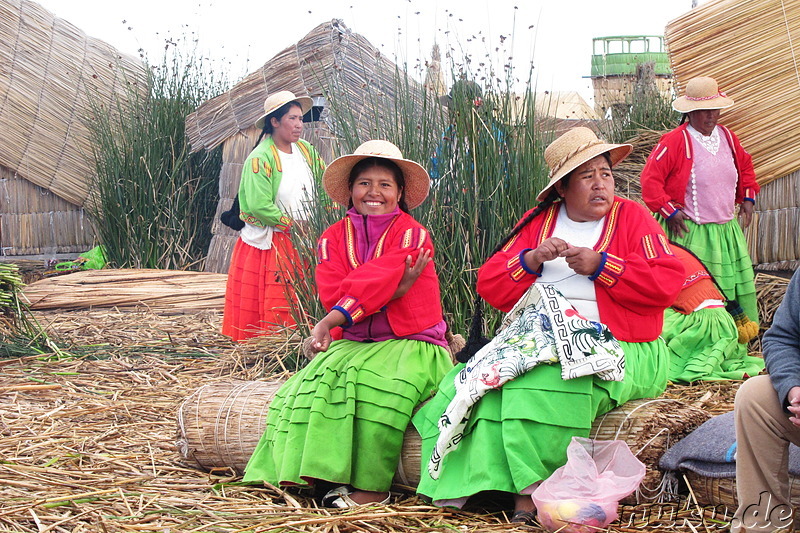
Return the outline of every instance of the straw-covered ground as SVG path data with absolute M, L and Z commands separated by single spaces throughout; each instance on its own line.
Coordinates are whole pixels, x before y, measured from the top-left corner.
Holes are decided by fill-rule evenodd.
M 292 369 L 300 344 L 295 340 L 260 340 L 252 345 L 236 346 L 219 334 L 220 312 L 214 311 L 173 315 L 151 311 L 92 310 L 65 312 L 39 312 L 38 317 L 72 355 L 64 358 L 38 357 L 0 359 L 0 531 L 28 532 L 149 531 L 171 532 L 298 531 L 350 532 L 403 531 L 501 531 L 515 529 L 499 507 L 461 511 L 434 508 L 410 494 L 396 493 L 391 505 L 346 512 L 318 508 L 312 499 L 270 487 L 237 485 L 238 478 L 225 471 L 205 473 L 183 460 L 176 449 L 176 411 L 183 400 L 200 386 L 222 378 L 256 380 Z M 677 531 L 703 531 L 720 527 L 716 511 L 685 503 L 629 507 L 609 531 L 627 532 L 668 528 Z M 700 405 L 715 413 L 730 410 L 737 383 L 712 383 L 690 387 L 671 387 L 667 394 Z

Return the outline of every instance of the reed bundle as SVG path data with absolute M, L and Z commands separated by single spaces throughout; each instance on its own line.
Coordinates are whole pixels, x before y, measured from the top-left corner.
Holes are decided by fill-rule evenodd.
M 32 309 L 38 310 L 51 309 L 77 309 L 99 307 L 130 307 L 145 306 L 182 312 L 193 312 L 203 309 L 219 309 L 223 307 L 227 275 L 186 271 L 137 269 L 105 270 L 84 271 L 40 280 L 26 287 L 24 293 Z
M 769 0 L 710 0 L 669 23 L 665 32 L 672 68 L 680 95 L 689 79 L 698 76 L 712 76 L 719 82 L 720 88 L 735 100 L 736 104 L 723 112 L 722 122 L 735 132 L 752 155 L 759 184 L 765 184 L 800 169 L 800 114 L 796 106 L 800 99 L 800 64 L 797 54 L 800 49 L 800 3 Z
M 0 0 L 0 61 L 4 75 L 0 80 L 0 122 L 6 126 L 0 139 L 0 164 L 16 171 L 32 182 L 79 206 L 83 205 L 88 196 L 93 168 L 87 157 L 92 153 L 88 130 L 84 122 L 88 110 L 87 95 L 91 93 L 108 103 L 114 95 L 124 97 L 124 85 L 141 81 L 144 76 L 144 68 L 138 59 L 121 54 L 104 42 L 87 36 L 79 29 L 29 0 Z
M 277 381 L 261 382 L 220 380 L 212 384 L 205 385 L 186 398 L 178 410 L 178 447 L 182 456 L 206 470 L 230 469 L 239 474 L 243 471 L 264 430 L 268 404 L 282 383 Z M 674 399 L 633 400 L 597 419 L 592 426 L 591 437 L 602 440 L 625 440 L 640 460 L 648 466 L 648 472 L 643 489 L 638 498 L 642 500 L 652 500 L 659 491 L 661 474 L 657 467 L 658 461 L 667 448 L 679 440 L 708 419 L 709 415 L 702 410 Z M 394 482 L 412 488 L 417 486 L 424 461 L 421 455 L 421 439 L 412 424 L 407 429 Z
M 688 470 L 685 474 L 685 481 L 691 488 L 696 502 L 702 506 L 726 507 L 735 510 L 738 506 L 735 478 L 709 478 Z M 800 507 L 800 478 L 790 475 L 789 479 L 790 501 L 793 507 Z

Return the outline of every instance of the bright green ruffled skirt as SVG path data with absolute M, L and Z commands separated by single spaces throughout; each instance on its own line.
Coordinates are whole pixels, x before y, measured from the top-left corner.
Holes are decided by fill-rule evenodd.
M 719 285 L 726 299 L 737 301 L 750 319 L 755 322 L 759 322 L 753 266 L 745 238 L 737 220 L 734 219 L 724 224 L 697 224 L 689 220 L 685 220 L 689 233 L 680 238 L 669 233 L 670 239 L 690 250 L 697 256 Z M 668 231 L 665 222 L 660 218 L 663 227 Z
M 412 420 L 422 437 L 422 472 L 418 492 L 436 501 L 463 498 L 484 491 L 499 491 L 518 493 L 532 484 L 545 479 L 566 462 L 566 449 L 573 436 L 589 437 L 592 421 L 598 416 L 631 399 L 659 396 L 667 384 L 668 354 L 662 339 L 646 343 L 621 343 L 626 359 L 626 376 L 623 382 L 604 381 L 592 375 L 563 381 L 559 364 L 540 365 L 481 398 L 472 410 L 462 439 L 458 446 L 444 457 L 437 481 L 431 478 L 427 470 L 427 463 L 438 435 L 437 421 L 455 394 L 454 378 L 464 365 L 457 365 L 444 379 L 436 396 L 417 412 Z
M 433 394 L 442 378 L 452 367 L 449 355 L 443 347 L 416 340 L 393 340 L 370 343 L 341 340 L 332 343 L 328 351 L 320 354 L 281 387 L 270 404 L 265 431 L 246 467 L 244 481 L 265 480 L 273 484 L 306 485 L 317 479 L 353 486 L 363 490 L 388 491 L 397 466 L 405 432 L 415 407 Z
M 702 309 L 686 315 L 677 312 L 670 308 L 666 310 L 662 337 L 666 343 L 670 353 L 670 363 L 669 380 L 674 381 L 690 382 L 701 380 L 743 379 L 745 375 L 752 376 L 757 375 L 764 367 L 764 359 L 747 355 L 747 344 L 738 344 L 738 332 L 734 320 L 726 310 L 720 307 Z

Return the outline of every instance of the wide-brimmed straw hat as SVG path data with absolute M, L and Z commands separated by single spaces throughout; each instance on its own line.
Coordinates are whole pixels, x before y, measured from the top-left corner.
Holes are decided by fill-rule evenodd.
M 336 159 L 326 168 L 322 179 L 324 189 L 331 199 L 337 203 L 346 207 L 349 205 L 351 194 L 349 184 L 349 178 L 352 168 L 360 161 L 367 158 L 374 157 L 391 160 L 398 165 L 404 176 L 405 184 L 403 192 L 403 196 L 409 209 L 413 209 L 421 204 L 427 196 L 430 188 L 430 178 L 426 170 L 420 165 L 412 160 L 404 159 L 399 148 L 390 142 L 383 140 L 370 140 L 360 145 L 352 154 L 342 156 Z
M 264 113 L 255 123 L 256 128 L 263 129 L 265 122 L 267 116 L 289 102 L 296 101 L 300 106 L 303 114 L 307 113 L 311 108 L 313 104 L 312 99 L 307 96 L 296 96 L 290 91 L 285 90 L 269 95 L 264 102 Z
M 683 113 L 688 113 L 695 110 L 703 110 L 724 109 L 730 107 L 734 104 L 734 100 L 728 97 L 724 92 L 720 91 L 717 83 L 715 79 L 710 77 L 697 77 L 689 80 L 686 86 L 684 95 L 673 101 L 672 106 L 674 110 Z
M 564 177 L 582 164 L 608 151 L 611 161 L 611 166 L 614 167 L 631 153 L 633 146 L 629 144 L 610 144 L 599 139 L 591 129 L 584 127 L 576 127 L 569 130 L 554 141 L 545 149 L 544 156 L 550 171 L 548 183 L 537 196 L 537 201 L 541 201 L 546 198 L 553 186 Z

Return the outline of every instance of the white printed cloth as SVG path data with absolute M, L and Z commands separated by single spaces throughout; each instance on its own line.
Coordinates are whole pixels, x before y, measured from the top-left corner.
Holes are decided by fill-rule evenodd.
M 546 284 L 533 284 L 506 316 L 497 335 L 471 358 L 455 378 L 456 394 L 438 421 L 440 433 L 428 464 L 428 471 L 433 479 L 437 479 L 441 462 L 445 455 L 456 448 L 461 439 L 472 408 L 486 393 L 521 375 L 541 363 L 561 363 L 563 380 L 594 374 L 607 381 L 622 381 L 624 377 L 624 355 L 620 345 L 605 325 L 583 318 L 554 286 Z

